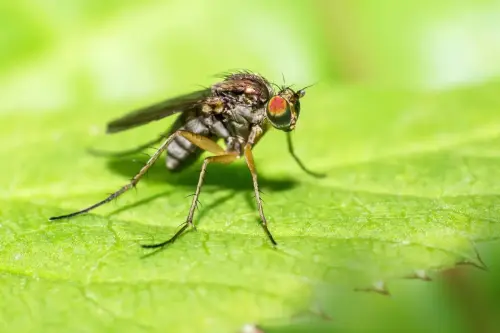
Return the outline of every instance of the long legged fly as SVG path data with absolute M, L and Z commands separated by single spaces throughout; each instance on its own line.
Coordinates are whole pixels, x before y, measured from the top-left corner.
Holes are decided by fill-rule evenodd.
M 141 245 L 146 248 L 158 248 L 173 243 L 189 226 L 194 228 L 193 217 L 203 183 L 208 164 L 213 163 L 230 164 L 243 156 L 252 176 L 254 192 L 263 230 L 273 245 L 277 245 L 268 227 L 260 196 L 257 174 L 252 151 L 253 147 L 268 130 L 273 127 L 286 132 L 289 152 L 301 168 L 312 176 L 319 177 L 323 176 L 307 169 L 294 152 L 290 134 L 295 127 L 301 110 L 300 100 L 305 94 L 305 88 L 296 91 L 289 87 L 280 87 L 276 92 L 273 84 L 260 75 L 245 71 L 228 74 L 222 80 L 207 88 L 161 102 L 132 112 L 107 124 L 107 133 L 116 133 L 149 123 L 176 114 L 180 114 L 169 130 L 154 140 L 138 147 L 117 154 L 128 154 L 139 152 L 153 144 L 162 143 L 131 181 L 103 200 L 81 210 L 65 215 L 51 217 L 50 220 L 69 218 L 86 213 L 118 197 L 135 186 L 162 154 L 166 151 L 166 168 L 172 170 L 182 170 L 195 161 L 205 150 L 214 155 L 204 158 L 198 182 L 185 223 L 171 238 L 161 243 Z M 225 149 L 216 142 L 221 139 L 225 142 Z

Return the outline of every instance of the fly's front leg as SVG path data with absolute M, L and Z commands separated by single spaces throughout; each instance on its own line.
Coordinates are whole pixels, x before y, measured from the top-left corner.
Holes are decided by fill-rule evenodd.
M 165 246 L 172 243 L 190 226 L 194 228 L 193 220 L 194 212 L 196 208 L 198 200 L 201 190 L 206 172 L 207 167 L 209 163 L 217 163 L 228 164 L 234 161 L 240 157 L 237 153 L 226 153 L 219 145 L 220 151 L 218 151 L 219 155 L 215 156 L 211 156 L 204 159 L 197 186 L 190 208 L 186 221 L 182 227 L 182 228 L 177 231 L 176 234 L 166 241 L 160 243 L 147 245 L 141 245 L 145 248 L 157 248 Z M 216 145 L 216 143 L 207 138 L 203 138 L 212 142 Z M 218 153 L 213 151 L 211 152 Z
M 262 201 L 260 197 L 260 194 L 257 177 L 257 173 L 253 157 L 252 148 L 253 143 L 258 139 L 262 132 L 261 128 L 257 126 L 253 127 L 247 143 L 244 148 L 244 154 L 246 162 L 251 174 L 252 178 L 255 195 L 256 200 L 261 220 L 261 224 L 264 231 L 273 245 L 277 245 L 277 244 L 267 226 L 267 221 L 263 209 Z
M 257 177 L 257 173 L 255 167 L 251 147 L 248 143 L 244 149 L 244 153 L 247 164 L 252 176 L 252 179 L 254 188 L 255 196 L 261 220 L 261 224 L 264 231 L 273 245 L 277 245 L 277 244 L 267 226 L 267 221 L 264 214 L 262 202 L 258 185 Z
M 326 175 L 321 173 L 314 172 L 308 169 L 295 153 L 292 142 L 291 137 L 291 132 L 287 132 L 287 143 L 289 152 L 302 170 L 308 174 L 314 177 L 318 178 L 322 178 L 326 177 Z

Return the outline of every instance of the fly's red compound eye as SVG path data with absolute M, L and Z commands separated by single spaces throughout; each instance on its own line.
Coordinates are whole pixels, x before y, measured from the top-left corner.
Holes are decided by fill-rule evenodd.
M 268 104 L 268 113 L 272 116 L 277 117 L 281 116 L 285 113 L 286 113 L 288 106 L 288 104 L 286 100 L 280 96 L 275 96 L 270 99 L 270 100 Z
M 275 127 L 282 130 L 290 130 L 294 123 L 294 119 L 295 117 L 291 110 L 290 103 L 284 98 L 278 95 L 272 97 L 269 101 L 267 105 L 266 111 L 267 117 L 271 124 Z

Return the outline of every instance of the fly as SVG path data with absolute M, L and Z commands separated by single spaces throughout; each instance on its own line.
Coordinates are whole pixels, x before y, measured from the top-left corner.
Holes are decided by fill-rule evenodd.
M 162 153 L 166 152 L 166 168 L 172 170 L 181 170 L 196 161 L 203 151 L 208 151 L 214 155 L 204 158 L 198 182 L 186 220 L 178 231 L 169 239 L 160 243 L 141 245 L 145 248 L 160 248 L 172 243 L 189 227 L 195 228 L 193 218 L 204 179 L 208 164 L 213 163 L 229 164 L 243 157 L 251 174 L 256 201 L 262 227 L 273 246 L 277 244 L 268 228 L 260 196 L 257 173 L 253 157 L 252 148 L 271 127 L 287 132 L 287 142 L 289 151 L 294 159 L 305 172 L 317 177 L 324 176 L 309 171 L 294 153 L 290 132 L 295 128 L 300 112 L 300 100 L 305 94 L 305 88 L 295 91 L 290 87 L 279 87 L 275 92 L 273 84 L 260 75 L 245 71 L 228 74 L 221 81 L 207 88 L 161 102 L 132 112 L 107 124 L 107 133 L 114 133 L 123 131 L 176 114 L 180 114 L 170 129 L 152 141 L 130 150 L 114 153 L 114 155 L 123 155 L 139 152 L 153 144 L 162 142 L 160 146 L 128 184 L 123 186 L 103 200 L 81 210 L 65 215 L 51 217 L 50 221 L 74 217 L 88 212 L 115 199 L 137 185 L 140 180 Z M 225 149 L 216 142 L 220 139 L 224 141 Z

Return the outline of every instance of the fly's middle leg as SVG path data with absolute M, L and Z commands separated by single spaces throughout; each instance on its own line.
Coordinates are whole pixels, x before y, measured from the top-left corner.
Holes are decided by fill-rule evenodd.
M 196 208 L 198 200 L 201 190 L 205 176 L 207 167 L 209 163 L 215 163 L 228 164 L 234 162 L 239 156 L 235 153 L 225 154 L 221 155 L 208 157 L 204 159 L 197 186 L 189 212 L 186 223 L 194 228 L 193 220 L 194 212 Z
M 198 200 L 204 180 L 208 164 L 213 163 L 230 164 L 240 157 L 237 153 L 228 153 L 216 143 L 208 138 L 200 136 L 189 138 L 189 140 L 199 147 L 215 154 L 215 156 L 206 157 L 202 165 L 196 190 L 194 194 L 187 218 L 183 226 L 169 239 L 161 243 L 141 245 L 145 248 L 159 248 L 172 243 L 189 227 L 195 228 L 193 221 L 194 214 L 198 201 Z

